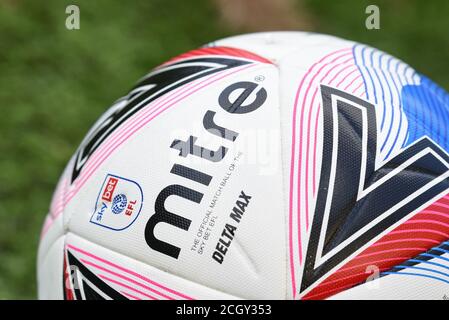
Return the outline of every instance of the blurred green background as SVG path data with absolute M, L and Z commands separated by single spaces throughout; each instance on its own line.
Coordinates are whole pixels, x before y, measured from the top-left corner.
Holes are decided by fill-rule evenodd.
M 434 80 L 447 90 L 449 86 L 449 1 L 405 1 L 259 0 L 239 0 L 193 1 L 171 0 L 121 1 L 104 0 L 88 1 L 49 0 L 45 1 L 0 0 L 0 275 L 0 299 L 36 299 L 35 260 L 41 225 L 48 210 L 51 195 L 61 171 L 94 120 L 116 99 L 126 93 L 133 83 L 150 69 L 171 57 L 221 37 L 253 31 L 290 29 L 322 32 L 366 43 L 397 56 Z M 365 25 L 365 9 L 371 3 L 380 7 L 381 30 L 366 30 Z M 79 5 L 81 16 L 80 30 L 67 31 L 65 7 L 71 4 Z

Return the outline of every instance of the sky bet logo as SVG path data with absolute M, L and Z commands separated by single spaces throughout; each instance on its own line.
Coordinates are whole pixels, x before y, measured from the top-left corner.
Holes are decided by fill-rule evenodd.
M 143 194 L 140 186 L 134 181 L 121 177 L 109 174 L 108 174 L 105 179 L 98 195 L 94 212 L 90 220 L 91 223 L 98 225 L 111 230 L 120 231 L 129 227 L 137 218 L 142 208 L 143 202 Z
M 107 182 L 104 191 L 103 190 L 102 200 L 109 202 L 111 202 L 114 191 L 117 184 L 118 180 L 117 178 L 110 177 Z

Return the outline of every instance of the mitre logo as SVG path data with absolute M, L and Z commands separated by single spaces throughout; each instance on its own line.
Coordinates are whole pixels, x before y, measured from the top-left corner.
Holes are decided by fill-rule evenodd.
M 156 198 L 154 206 L 154 213 L 147 222 L 145 230 L 145 240 L 150 248 L 177 260 L 182 249 L 170 243 L 171 239 L 161 239 L 156 236 L 154 231 L 157 225 L 161 223 L 167 224 L 188 232 L 192 221 L 180 214 L 169 211 L 165 205 L 167 198 L 172 197 L 182 198 L 197 204 L 201 204 L 203 193 L 179 184 L 172 184 L 162 189 Z M 266 89 L 255 82 L 247 81 L 241 81 L 229 84 L 218 96 L 218 104 L 227 114 L 240 115 L 249 114 L 257 110 L 265 103 L 268 94 Z M 180 157 L 197 157 L 216 164 L 224 159 L 229 149 L 223 145 L 214 151 L 196 143 L 197 137 L 191 136 L 185 141 L 175 139 L 169 147 L 177 150 Z M 240 133 L 224 127 L 215 118 L 216 112 L 207 109 L 202 120 L 205 133 L 214 135 L 224 140 L 235 142 Z M 208 187 L 213 177 L 207 173 L 179 164 L 174 164 L 170 173 L 180 177 L 185 178 Z

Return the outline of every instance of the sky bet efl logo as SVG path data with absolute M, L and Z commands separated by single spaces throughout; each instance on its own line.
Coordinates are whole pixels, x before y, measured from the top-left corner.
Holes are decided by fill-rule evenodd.
M 135 221 L 140 213 L 143 203 L 143 194 L 140 186 L 134 181 L 121 177 L 109 174 L 108 174 L 105 179 L 98 195 L 94 212 L 89 222 L 112 230 L 119 231 L 126 229 Z

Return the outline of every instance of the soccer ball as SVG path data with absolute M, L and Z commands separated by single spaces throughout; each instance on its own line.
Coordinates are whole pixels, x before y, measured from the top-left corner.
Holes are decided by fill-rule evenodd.
M 44 299 L 355 299 L 440 299 L 449 292 L 449 95 L 430 80 L 395 58 L 371 47 L 325 35 L 296 32 L 270 32 L 231 37 L 181 55 L 157 67 L 121 98 L 94 124 L 64 171 L 56 189 L 42 232 L 38 256 L 38 295 Z

